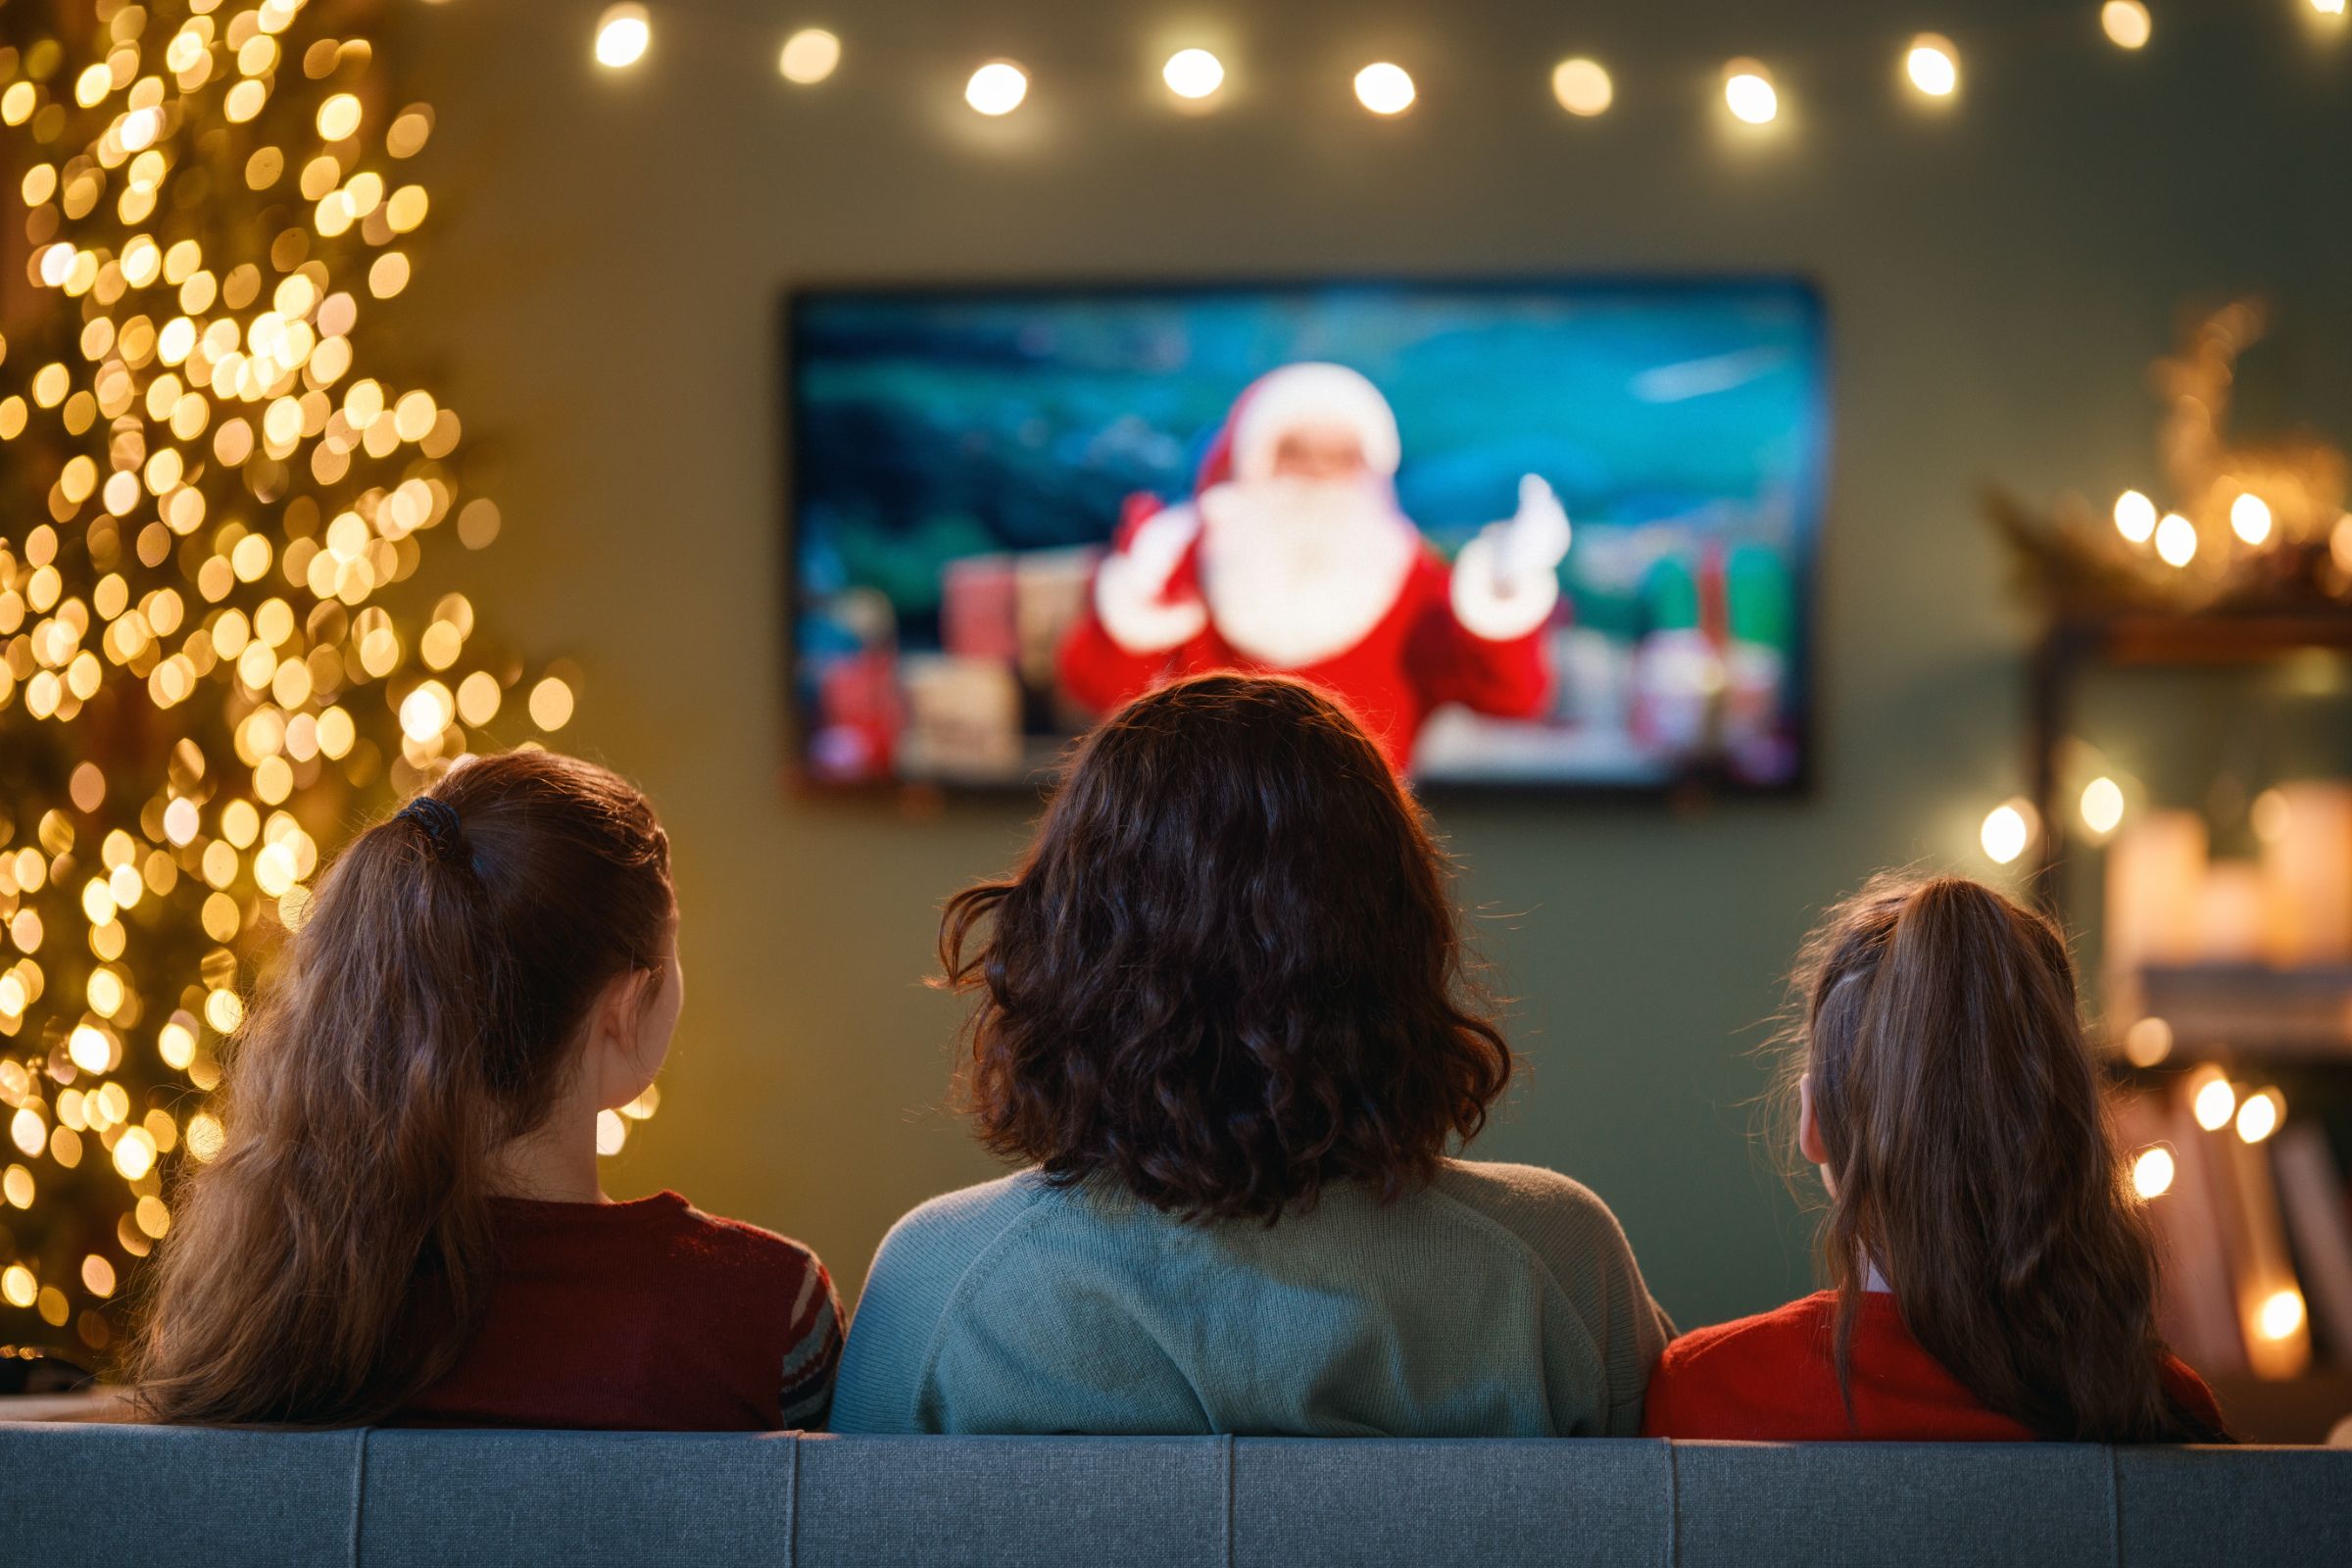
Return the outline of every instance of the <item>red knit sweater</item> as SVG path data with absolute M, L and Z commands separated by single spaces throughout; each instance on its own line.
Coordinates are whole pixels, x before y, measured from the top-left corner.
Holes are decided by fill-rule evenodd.
M 456 1367 L 390 1425 L 673 1430 L 764 1430 L 822 1427 L 843 1339 L 838 1299 L 821 1262 L 803 1246 L 751 1225 L 704 1214 L 672 1191 L 637 1200 L 603 1204 L 498 1200 L 501 1265 L 481 1330 Z
M 1691 1332 L 1668 1345 L 1651 1375 L 1645 1398 L 1643 1436 L 1725 1441 L 2028 1441 L 2034 1436 L 2026 1426 L 1988 1409 L 1925 1350 L 1909 1333 L 1891 1294 L 1865 1293 L 1857 1316 L 1850 1359 L 1853 1417 L 1850 1425 L 1838 1389 L 1832 1350 L 1838 1295 L 1825 1290 L 1766 1313 Z M 2177 1399 L 2219 1429 L 2222 1417 L 2210 1391 L 2196 1373 L 2176 1357 L 2168 1357 L 2163 1376 Z

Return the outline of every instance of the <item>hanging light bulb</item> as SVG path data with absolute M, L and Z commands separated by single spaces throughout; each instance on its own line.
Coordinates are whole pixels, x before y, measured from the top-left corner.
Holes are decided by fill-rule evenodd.
M 1353 84 L 1356 96 L 1365 109 L 1377 115 L 1389 117 L 1402 113 L 1414 103 L 1417 93 L 1411 77 L 1401 67 L 1389 62 L 1378 62 L 1367 66 L 1356 74 Z
M 623 69 L 634 65 L 642 59 L 650 44 L 650 20 L 646 7 L 631 0 L 608 8 L 598 22 L 593 52 L 597 63 L 610 69 Z
M 821 27 L 808 27 L 793 33 L 784 43 L 779 59 L 779 74 L 795 84 L 809 85 L 824 81 L 839 66 L 843 46 L 837 35 Z
M 1945 37 L 1933 33 L 1922 33 L 1914 39 L 1906 57 L 1905 66 L 1908 77 L 1917 90 L 1930 97 L 1944 98 L 1955 93 L 1959 83 L 1959 67 L 1956 47 Z
M 1221 87 L 1226 72 L 1220 60 L 1207 49 L 1188 48 L 1174 53 L 1163 66 L 1162 77 L 1169 90 L 1181 99 L 1198 101 L 1207 99 Z
M 1010 113 L 1024 101 L 1028 87 L 1028 76 L 1019 66 L 1008 61 L 996 61 L 981 66 L 969 78 L 965 92 L 966 103 L 983 116 L 1000 117 Z
M 2152 18 L 2145 4 L 2138 0 L 2106 0 L 2101 13 L 2102 26 L 2110 40 L 2125 50 L 2136 50 L 2146 46 L 2152 35 Z
M 1779 99 L 1769 72 L 1761 63 L 1740 58 L 1725 67 L 1725 99 L 1730 112 L 1742 122 L 1758 126 L 1771 122 L 1779 115 Z
M 2156 529 L 2159 514 L 2154 503 L 2145 495 L 2135 490 L 2127 490 L 2118 498 L 2113 511 L 2115 525 L 2126 540 L 2136 545 L 2147 542 Z
M 1551 79 L 1553 95 L 1564 111 L 1581 118 L 1595 117 L 1605 112 L 1613 102 L 1613 82 L 1607 71 L 1596 61 L 1579 57 L 1562 60 L 1554 69 Z

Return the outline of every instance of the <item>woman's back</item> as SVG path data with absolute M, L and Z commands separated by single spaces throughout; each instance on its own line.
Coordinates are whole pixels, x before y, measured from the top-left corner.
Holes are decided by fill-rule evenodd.
M 1640 1426 L 1644 1373 L 1673 1331 L 1649 1298 L 1616 1220 L 1596 1197 L 1567 1177 L 1533 1167 L 1446 1160 L 1433 1181 L 1383 1206 L 1360 1183 L 1333 1184 L 1312 1209 L 1278 1220 L 1184 1221 L 1098 1183 L 1056 1188 L 1031 1171 L 939 1198 L 903 1219 L 878 1254 L 842 1366 L 833 1418 L 835 1431 L 1355 1436 L 1632 1436 Z

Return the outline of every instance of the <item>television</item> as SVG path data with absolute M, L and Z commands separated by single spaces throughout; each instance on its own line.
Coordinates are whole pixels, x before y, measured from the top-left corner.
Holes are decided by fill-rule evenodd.
M 1190 672 L 1220 667 L 1286 671 L 1331 688 L 1361 714 L 1416 784 L 1577 791 L 1796 791 L 1808 779 L 1814 579 L 1829 442 L 1825 326 L 1817 293 L 1785 277 L 1679 280 L 1329 281 L 1194 286 L 808 288 L 788 295 L 784 312 L 793 768 L 812 783 L 1021 787 L 1047 776 L 1072 738 L 1125 698 Z

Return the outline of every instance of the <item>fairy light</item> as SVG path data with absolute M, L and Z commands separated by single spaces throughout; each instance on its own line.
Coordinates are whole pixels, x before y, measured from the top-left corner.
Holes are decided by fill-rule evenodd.
M 1400 66 L 1388 62 L 1376 62 L 1362 68 L 1353 77 L 1353 90 L 1361 106 L 1376 116 L 1391 117 L 1402 114 L 1415 103 L 1417 91 L 1410 74 Z
M 2192 1115 L 2200 1127 L 2209 1132 L 2218 1131 L 2230 1123 L 2237 1105 L 2235 1090 L 2219 1069 L 2207 1067 L 2192 1078 L 2190 1087 Z
M 1997 864 L 2010 864 L 2019 858 L 2031 845 L 2034 836 L 2032 806 L 2021 800 L 2013 800 L 1993 808 L 1984 818 L 1980 831 L 1980 843 L 1985 855 Z
M 1612 106 L 1614 99 L 1614 79 L 1601 64 L 1589 58 L 1573 57 L 1561 61 L 1554 69 L 1551 77 L 1551 91 L 1563 111 L 1580 118 L 1592 118 L 1603 114 Z
M 1949 39 L 1936 33 L 1923 33 L 1914 39 L 1905 57 L 1905 72 L 1912 85 L 1921 93 L 1932 98 L 1947 98 L 1955 93 L 1959 85 L 1958 51 Z
M 2125 1034 L 2123 1045 L 2125 1056 L 2132 1065 L 2143 1068 L 2154 1067 L 2170 1057 L 2174 1045 L 2174 1033 L 2168 1021 L 2158 1016 L 2148 1016 L 2135 1021 Z
M 460 755 L 531 737 L 571 720 L 581 675 L 567 664 L 555 684 L 477 632 L 471 604 L 445 593 L 425 618 L 382 604 L 452 536 L 477 550 L 500 532 L 498 508 L 463 483 L 461 417 L 435 390 L 383 365 L 377 302 L 403 292 L 419 261 L 432 204 L 409 164 L 431 145 L 434 111 L 392 95 L 368 40 L 313 8 L 268 0 L 240 11 L 107 5 L 104 24 L 55 45 L 44 93 L 29 78 L 0 83 L 0 158 L 27 214 L 25 291 L 0 352 L 0 751 L 27 765 L 0 808 L 0 1185 L 12 1253 L 0 1297 L 105 1358 L 146 1251 L 172 1227 L 167 1188 L 183 1161 L 216 1158 L 226 1135 L 202 1097 L 217 1088 L 261 957 L 304 917 L 318 873 L 346 825 L 437 776 Z
M 1196 47 L 1179 50 L 1168 58 L 1162 69 L 1162 78 L 1169 91 L 1179 98 L 1190 101 L 1205 100 L 1218 91 L 1224 80 L 1226 73 L 1223 65 L 1216 55 L 1205 49 Z
M 2113 510 L 2113 519 L 2120 534 L 2130 543 L 2144 544 L 2151 538 L 2157 528 L 2159 514 L 2155 505 L 2147 496 L 2136 490 L 2127 490 L 2118 498 Z
M 779 71 L 784 79 L 799 85 L 813 85 L 828 79 L 837 69 L 842 57 L 842 43 L 837 35 L 822 27 L 809 27 L 793 33 L 785 42 L 779 55 Z
M 2273 532 L 2274 516 L 2272 510 L 2263 499 L 2250 493 L 2238 495 L 2231 506 L 2230 515 L 2232 529 L 2238 538 L 2250 546 L 2261 547 L 2269 540 Z
M 2148 8 L 2139 0 L 2106 0 L 2101 12 L 2101 25 L 2108 38 L 2119 47 L 2128 50 L 2139 50 L 2151 40 L 2153 24 Z
M 2144 1150 L 2133 1162 L 2132 1174 L 2134 1191 L 2144 1200 L 2160 1197 L 2171 1189 L 2176 1176 L 2176 1161 L 2172 1152 L 2160 1145 Z
M 2165 514 L 2154 530 L 2155 547 L 2160 560 L 2177 568 L 2185 568 L 2196 556 L 2199 546 L 2198 534 L 2194 524 L 2178 513 Z
M 1760 126 L 1772 122 L 1780 113 L 1779 95 L 1770 72 L 1759 62 L 1741 58 L 1724 68 L 1724 95 L 1727 108 L 1736 119 L 1746 124 Z
M 2285 1115 L 2283 1096 L 2276 1088 L 2267 1088 L 2245 1098 L 2239 1106 L 2235 1118 L 2235 1127 L 2238 1137 L 2247 1144 L 2256 1144 L 2268 1139 L 2278 1128 Z
M 968 105 L 981 115 L 994 118 L 1007 115 L 1019 107 L 1026 97 L 1029 85 L 1028 76 L 1021 67 L 1009 61 L 995 61 L 984 65 L 973 73 L 966 85 L 965 98 Z
M 2083 825 L 2093 834 L 2102 837 L 2113 832 L 2121 823 L 2126 811 L 2126 799 L 2122 788 L 2111 778 L 2102 775 L 2091 780 L 2084 786 L 2079 805 Z
M 2261 1302 L 2256 1315 L 2257 1329 L 2264 1338 L 2274 1341 L 2283 1341 L 2291 1338 L 2304 1326 L 2306 1311 L 2305 1302 L 2298 1290 L 2287 1288 L 2275 1291 Z
M 625 69 L 636 65 L 646 54 L 651 42 L 650 18 L 644 5 L 625 0 L 607 8 L 597 25 L 594 41 L 594 58 L 599 65 L 609 69 Z

